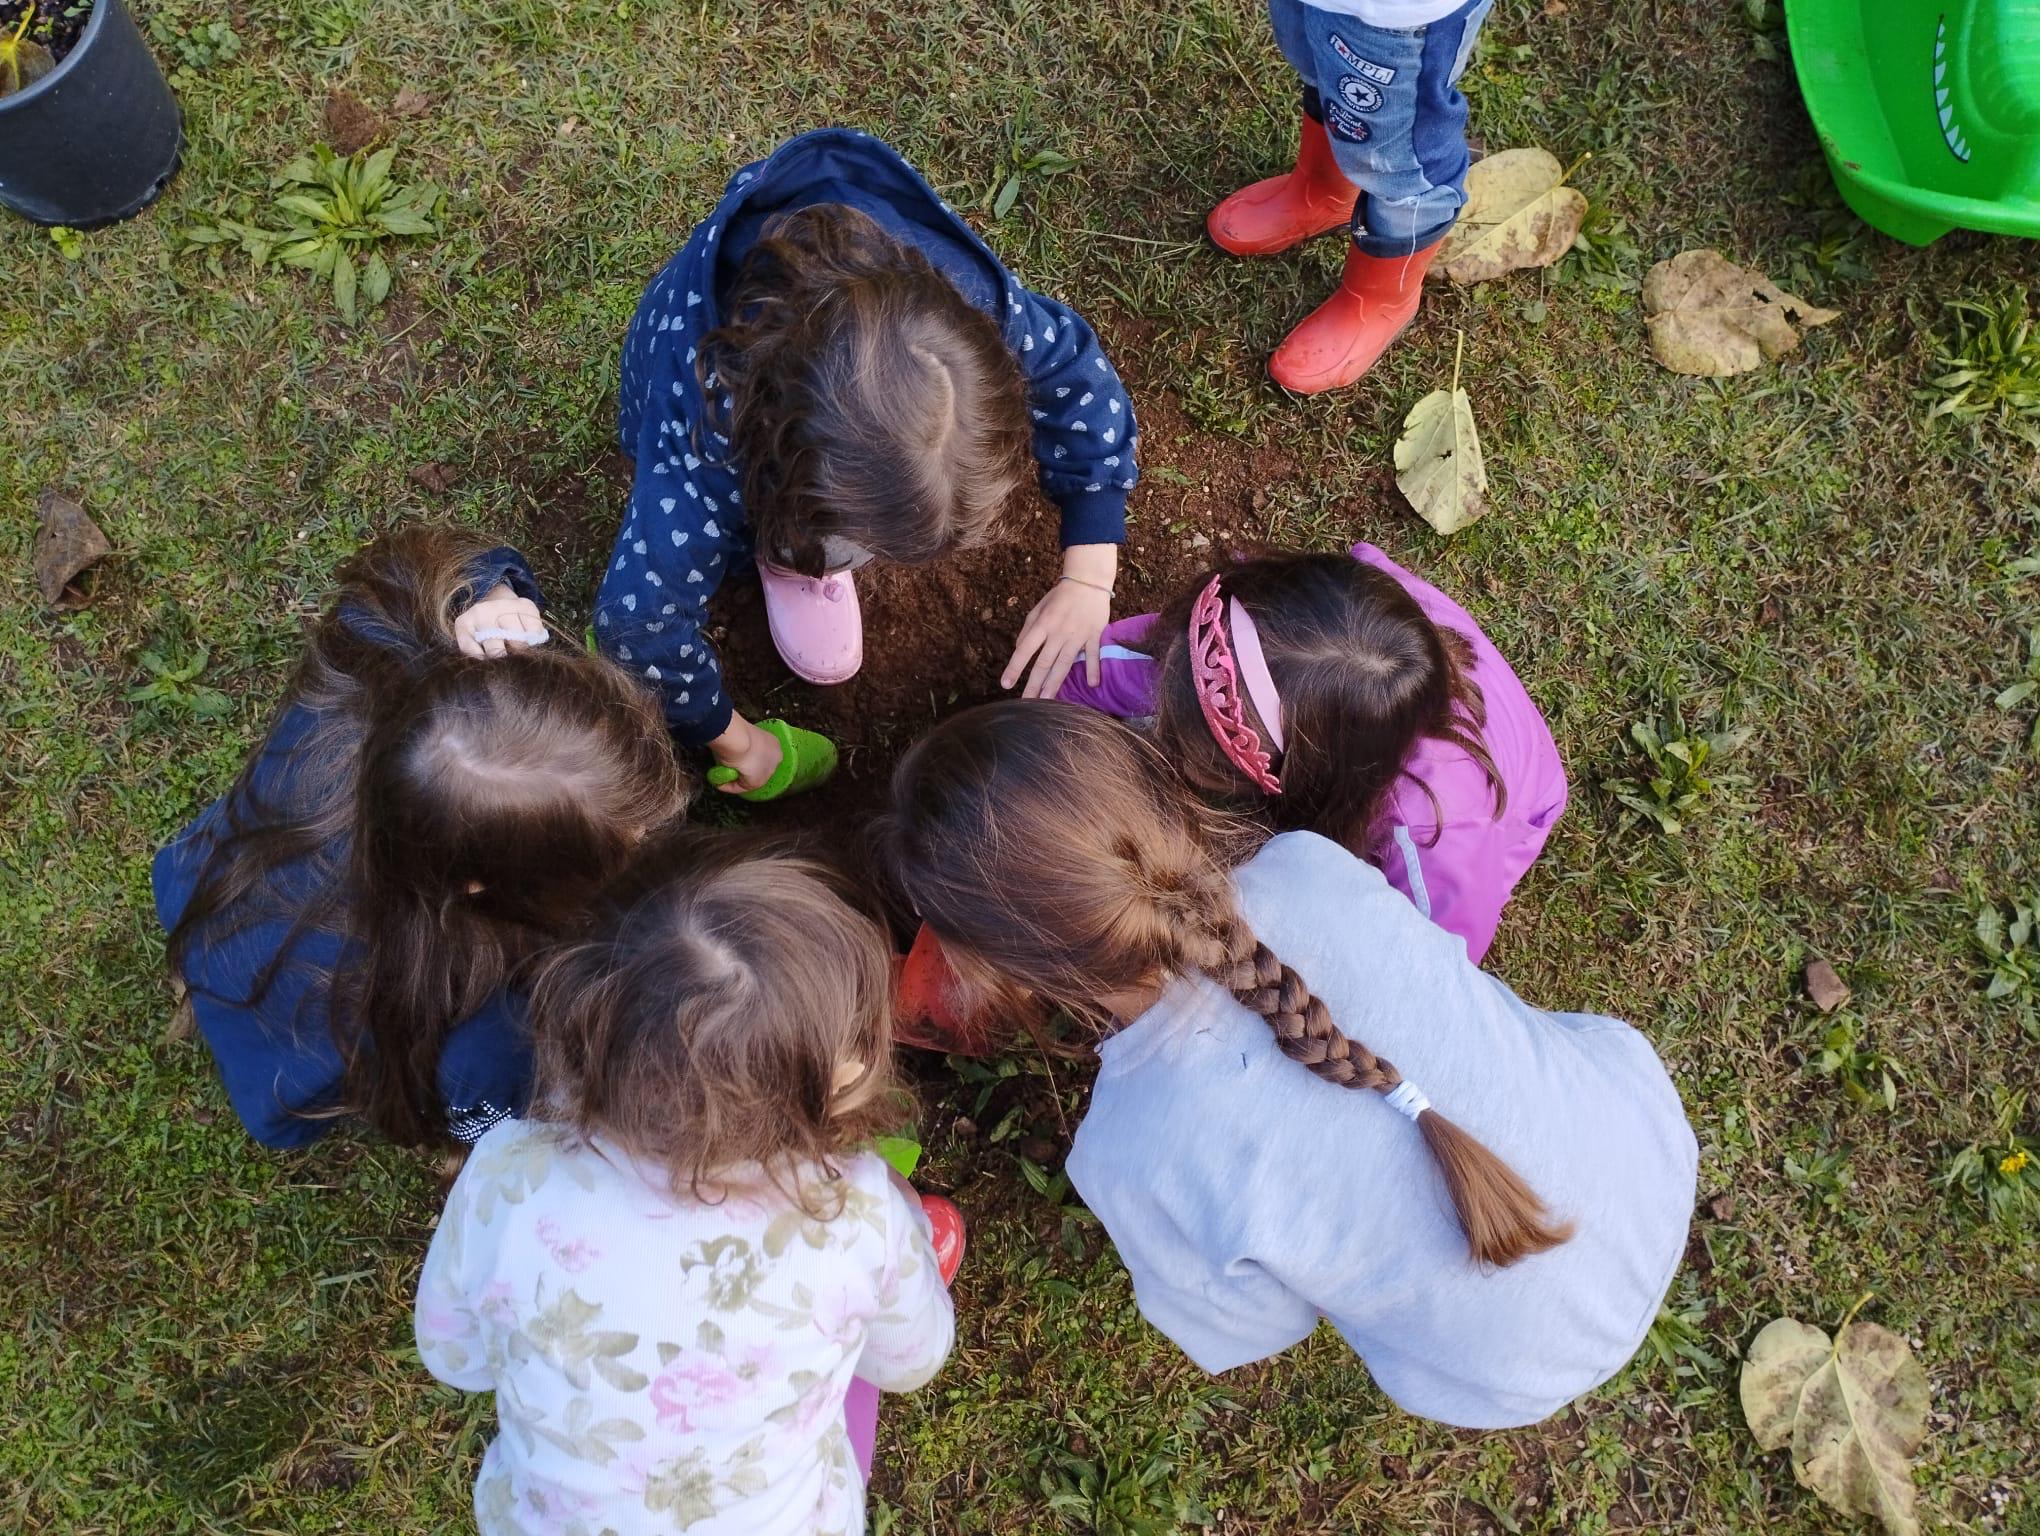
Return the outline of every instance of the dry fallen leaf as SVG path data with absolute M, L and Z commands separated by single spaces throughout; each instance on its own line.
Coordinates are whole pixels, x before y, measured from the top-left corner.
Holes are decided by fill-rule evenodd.
M 1480 517 L 1486 510 L 1487 481 L 1469 396 L 1459 385 L 1463 332 L 1456 353 L 1452 387 L 1427 394 L 1410 410 L 1394 449 L 1398 485 L 1415 511 L 1439 533 L 1449 535 Z
M 1466 204 L 1438 255 L 1435 268 L 1456 283 L 1484 282 L 1518 269 L 1552 265 L 1571 249 L 1588 209 L 1588 200 L 1577 189 L 1564 184 L 1568 173 L 1554 156 L 1542 148 L 1507 149 L 1474 163 L 1466 178 Z
M 1796 347 L 1801 337 L 1797 326 L 1812 327 L 1835 320 L 1837 312 L 1817 307 L 1778 287 L 1761 272 L 1739 267 L 1711 248 L 1686 252 L 1655 265 L 1644 278 L 1642 293 L 1652 349 L 1659 362 L 1675 372 L 1704 376 L 1722 376 L 1745 372 Z
M 38 503 L 40 522 L 32 554 L 32 563 L 39 591 L 47 605 L 59 609 L 82 608 L 89 599 L 71 583 L 112 551 L 111 544 L 79 504 L 53 489 L 44 489 Z
M 426 462 L 413 466 L 407 473 L 408 478 L 415 484 L 428 491 L 440 494 L 448 493 L 459 484 L 458 474 L 442 462 Z
M 1816 958 L 1808 962 L 1805 968 L 1804 981 L 1808 996 L 1822 1013 L 1831 1013 L 1850 999 L 1851 991 L 1828 961 Z
M 1927 1378 L 1903 1338 L 1875 1324 L 1855 1323 L 1853 1308 L 1832 1343 L 1824 1331 L 1785 1317 L 1771 1322 L 1753 1341 L 1738 1383 L 1745 1417 L 1760 1448 L 1769 1451 L 1790 1445 L 1795 1478 L 1836 1510 L 1877 1517 L 1894 1536 L 1917 1532 L 1910 1461 L 1926 1438 Z

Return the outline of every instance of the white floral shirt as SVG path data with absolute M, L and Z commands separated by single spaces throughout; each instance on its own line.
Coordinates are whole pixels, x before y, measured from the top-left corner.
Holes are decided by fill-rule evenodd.
M 854 1375 L 888 1391 L 910 1391 L 933 1377 L 953 1343 L 953 1315 L 921 1215 L 870 1152 L 842 1165 L 840 1215 L 818 1222 L 765 1185 L 704 1204 L 616 1150 L 583 1144 L 555 1126 L 509 1120 L 483 1135 L 453 1188 L 421 1273 L 415 1325 L 420 1357 L 434 1376 L 462 1390 L 496 1392 L 500 1432 L 485 1454 L 474 1499 L 483 1536 L 816 1536 L 864 1531 L 863 1494 L 844 1423 L 844 1398 Z

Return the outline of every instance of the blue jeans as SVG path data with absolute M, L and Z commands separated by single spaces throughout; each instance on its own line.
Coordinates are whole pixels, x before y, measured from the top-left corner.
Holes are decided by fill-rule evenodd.
M 1467 98 L 1456 88 L 1493 0 L 1472 0 L 1438 22 L 1407 30 L 1377 28 L 1347 14 L 1318 9 L 1300 0 L 1269 0 L 1270 19 L 1278 46 L 1304 81 L 1304 112 L 1324 123 L 1338 166 L 1360 190 L 1353 226 L 1355 244 L 1370 256 L 1399 256 L 1431 245 L 1451 228 L 1465 199 Z

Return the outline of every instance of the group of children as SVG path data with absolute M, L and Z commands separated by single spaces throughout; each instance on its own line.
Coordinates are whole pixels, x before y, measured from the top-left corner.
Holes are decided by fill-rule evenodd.
M 1684 1250 L 1697 1152 L 1676 1093 L 1646 1040 L 1613 1019 L 1538 1011 L 1479 968 L 1508 896 L 1566 804 L 1558 751 L 1522 684 L 1462 607 L 1379 552 L 1262 555 L 1205 570 L 1158 614 L 1110 622 L 1136 444 L 1133 406 L 1091 329 L 1067 307 L 1025 289 L 900 156 L 861 132 L 803 135 L 743 172 L 643 298 L 623 350 L 620 434 L 636 475 L 586 648 L 550 626 L 524 559 L 444 529 L 392 533 L 346 565 L 283 707 L 233 787 L 155 860 L 170 959 L 242 1121 L 265 1144 L 299 1146 L 351 1115 L 400 1143 L 469 1149 L 424 1263 L 415 1323 L 426 1368 L 498 1407 L 474 1502 L 483 1532 L 860 1531 L 878 1395 L 927 1382 L 950 1352 L 962 1218 L 946 1200 L 919 1197 L 873 1149 L 904 1117 L 894 1032 L 950 1049 L 1053 1006 L 1094 1030 L 1101 1067 L 1067 1169 L 1129 1268 L 1142 1314 L 1211 1372 L 1271 1356 L 1330 1321 L 1402 1407 L 1459 1426 L 1530 1424 L 1615 1374 L 1640 1344 Z M 672 747 L 707 749 L 735 793 L 772 782 L 788 738 L 739 714 L 706 631 L 706 600 L 730 573 L 756 567 L 777 649 L 801 677 L 839 682 L 861 662 L 856 573 L 869 561 L 923 562 L 990 537 L 1031 464 L 1062 517 L 1064 569 L 1027 618 L 1002 680 L 1024 696 L 949 718 L 907 752 L 874 831 L 878 890 L 785 843 L 687 826 L 690 781 Z M 1345 284 L 1276 354 L 1275 377 L 1297 390 L 1351 382 L 1409 319 L 1427 255 L 1453 219 L 1466 158 L 1456 81 L 1488 0 L 1270 0 L 1278 39 L 1307 82 L 1298 168 L 1229 198 L 1210 219 L 1219 245 L 1255 253 L 1354 222 Z M 923 925 L 903 965 L 886 913 Z

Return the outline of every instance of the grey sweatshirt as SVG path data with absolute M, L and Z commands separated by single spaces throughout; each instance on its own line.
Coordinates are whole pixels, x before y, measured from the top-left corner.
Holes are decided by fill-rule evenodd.
M 1207 978 L 1177 979 L 1154 1005 L 1103 1044 L 1103 1066 L 1067 1166 L 1074 1185 L 1114 1239 L 1146 1317 L 1211 1373 L 1280 1353 L 1329 1317 L 1392 1400 L 1409 1412 L 1463 1427 L 1496 1428 L 1535 1423 L 1617 1373 L 1641 1344 L 1683 1253 L 1695 1192 L 1697 1148 L 1677 1093 L 1647 1040 L 1612 1018 L 1538 1011 L 1468 961 L 1463 940 L 1431 924 L 1371 866 L 1315 833 L 1278 835 L 1235 874 L 1242 909 L 1258 935 L 1302 976 L 1346 1033 L 1394 1062 L 1445 1114 L 1507 1161 L 1577 1234 L 1560 1247 L 1497 1271 L 1475 1263 L 1419 1130 L 1374 1092 L 1338 1088 L 1281 1055 L 1268 1024 Z

